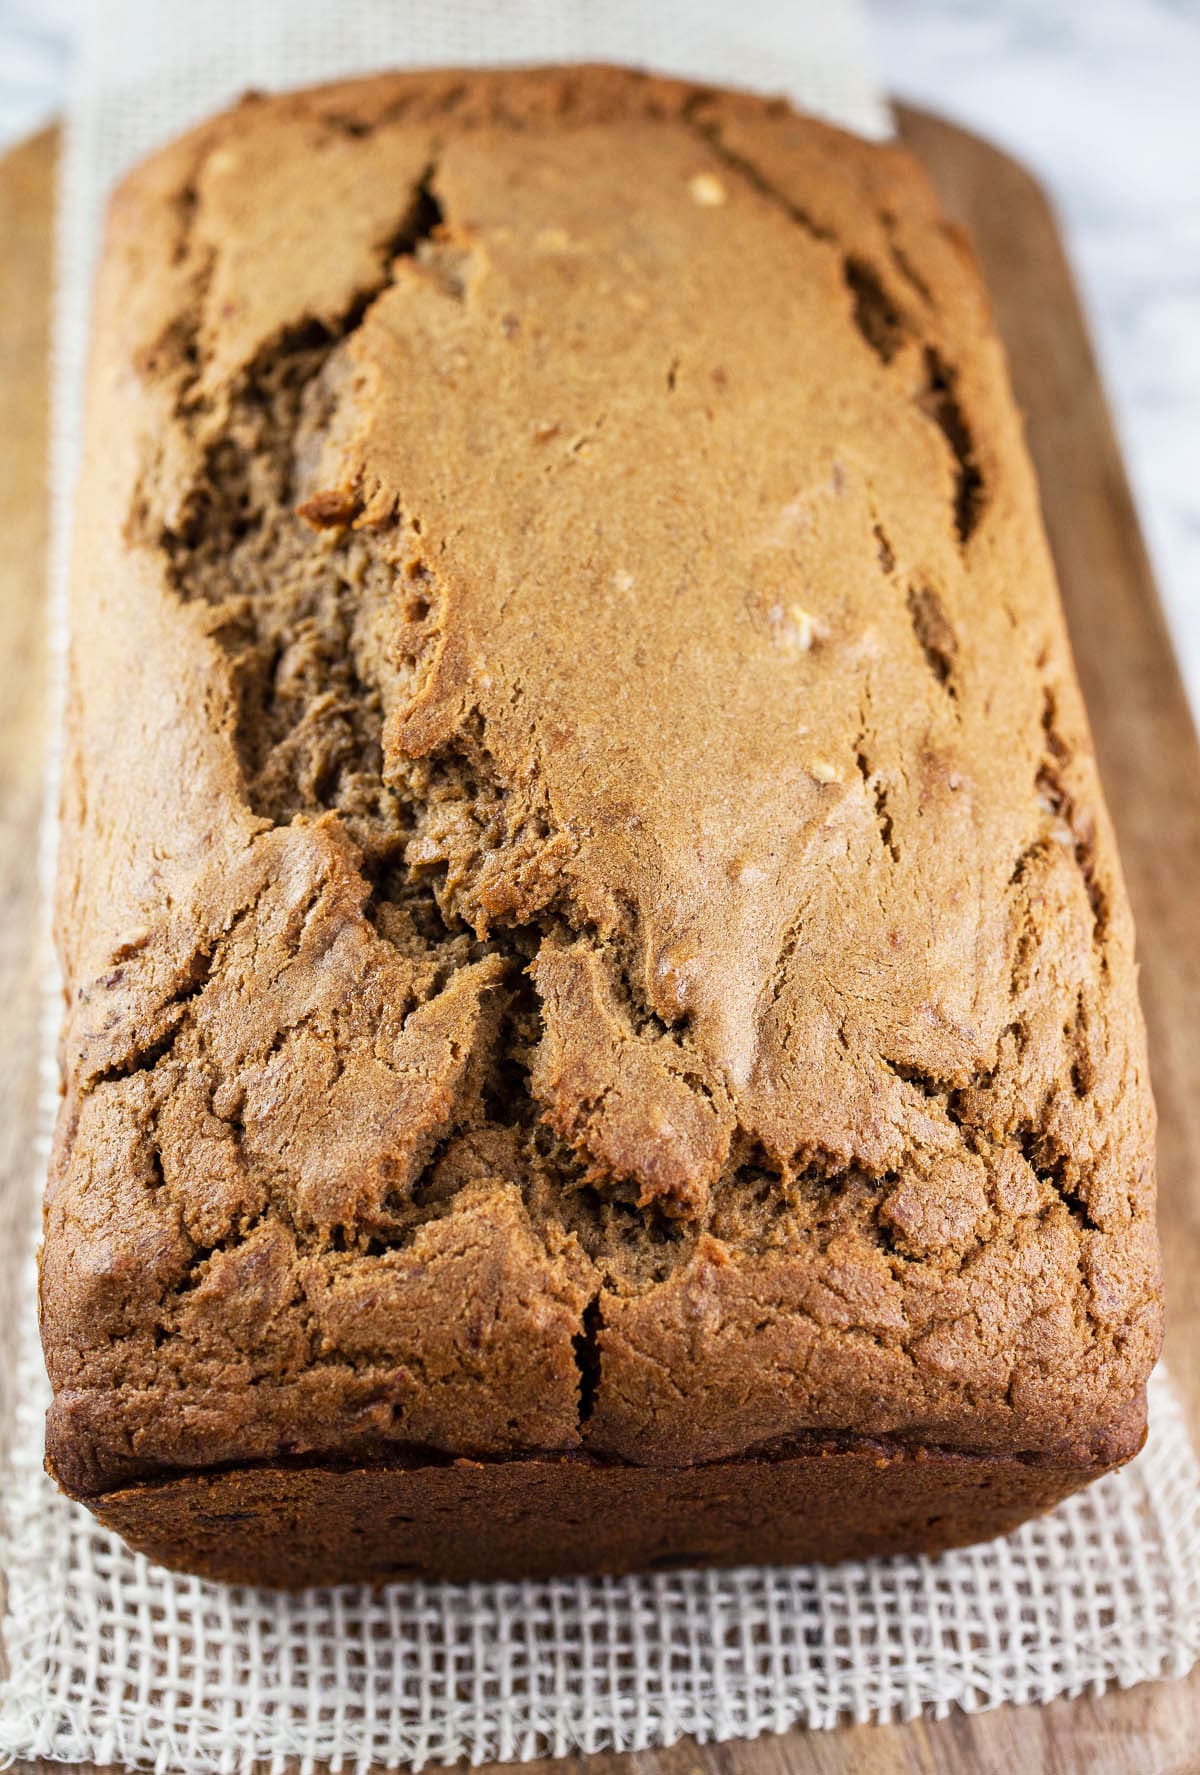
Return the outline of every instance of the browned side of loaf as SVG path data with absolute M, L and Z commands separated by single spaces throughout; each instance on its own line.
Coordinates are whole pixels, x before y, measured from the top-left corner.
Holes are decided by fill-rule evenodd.
M 1000 1535 L 1053 1505 L 1135 1451 L 1144 1434 L 1137 1406 L 1127 1426 L 1089 1463 L 907 1449 L 862 1441 L 671 1471 L 602 1464 L 580 1457 L 346 1468 L 257 1466 L 144 1482 L 109 1493 L 94 1506 L 101 1521 L 155 1560 L 220 1581 L 296 1590 L 310 1585 L 411 1579 L 462 1581 L 669 1570 L 692 1566 L 825 1562 L 887 1554 L 929 1554 Z

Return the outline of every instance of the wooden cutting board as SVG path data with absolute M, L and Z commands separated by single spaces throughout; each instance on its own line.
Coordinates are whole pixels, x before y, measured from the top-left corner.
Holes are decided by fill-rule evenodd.
M 1053 217 L 1037 184 L 995 149 L 936 118 L 903 109 L 901 133 L 930 169 L 950 213 L 970 227 L 983 263 L 1041 482 L 1045 513 L 1139 929 L 1142 980 L 1160 1117 L 1161 1214 L 1168 1287 L 1168 1360 L 1200 1440 L 1200 935 L 1193 899 L 1200 884 L 1200 752 L 1155 592 L 1109 416 Z M 0 1417 L 0 1438 L 9 1415 L 19 1269 L 32 1185 L 29 1151 L 36 1083 L 35 866 L 43 726 L 43 583 L 46 536 L 47 357 L 54 136 L 47 132 L 0 161 L 0 846 Z M 1177 1775 L 1200 1770 L 1200 1669 L 1187 1679 L 1093 1697 L 902 1726 L 804 1732 L 704 1748 L 687 1741 L 663 1752 L 570 1759 L 554 1768 L 590 1775 L 987 1775 Z

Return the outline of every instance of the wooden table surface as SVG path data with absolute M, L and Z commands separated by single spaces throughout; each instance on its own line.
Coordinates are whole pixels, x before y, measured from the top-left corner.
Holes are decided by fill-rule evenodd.
M 1200 942 L 1194 896 L 1200 884 L 1200 753 L 1159 607 L 1109 417 L 1052 216 L 1036 184 L 998 152 L 937 119 L 903 111 L 902 133 L 932 171 L 949 211 L 969 224 L 982 259 L 1041 479 L 1046 517 L 1139 929 L 1143 990 L 1160 1118 L 1161 1213 L 1168 1294 L 1167 1359 L 1197 1435 L 1200 1429 Z M 47 346 L 54 138 L 47 133 L 0 162 L 0 807 L 0 1340 L 0 1438 L 8 1418 L 19 1268 L 32 1186 L 29 1152 L 35 1094 L 37 997 L 33 945 L 42 736 Z M 963 1775 L 1177 1775 L 1200 1771 L 1200 1668 L 1190 1678 L 1092 1697 L 908 1725 L 804 1732 L 708 1747 L 689 1742 L 632 1758 L 601 1755 L 536 1766 L 581 1775 Z

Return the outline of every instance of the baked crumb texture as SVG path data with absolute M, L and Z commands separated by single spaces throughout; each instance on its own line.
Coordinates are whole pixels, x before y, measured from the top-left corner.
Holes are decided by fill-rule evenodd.
M 762 100 L 604 69 L 389 77 L 240 105 L 139 168 L 115 196 L 99 295 L 74 580 L 74 649 L 58 935 L 68 984 L 64 1084 L 41 1270 L 52 1470 L 76 1496 L 170 1499 L 169 1476 L 266 1464 L 311 1492 L 313 1467 L 486 1474 L 511 1498 L 523 1455 L 551 1456 L 547 1470 L 673 1490 L 623 1471 L 869 1452 L 879 1474 L 935 1452 L 1058 1472 L 1054 1495 L 1134 1450 L 1160 1326 L 1150 1102 L 1127 911 L 1017 417 L 974 265 L 913 163 Z

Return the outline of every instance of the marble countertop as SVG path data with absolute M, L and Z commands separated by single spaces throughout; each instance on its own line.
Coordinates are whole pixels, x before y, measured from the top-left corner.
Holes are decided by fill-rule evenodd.
M 956 119 L 1008 149 L 1037 173 L 1055 201 L 1084 294 L 1152 558 L 1194 709 L 1200 715 L 1200 115 L 1200 0 L 886 0 L 866 0 L 881 80 L 887 90 Z M 78 0 L 0 0 L 0 147 L 37 127 L 61 107 Z

